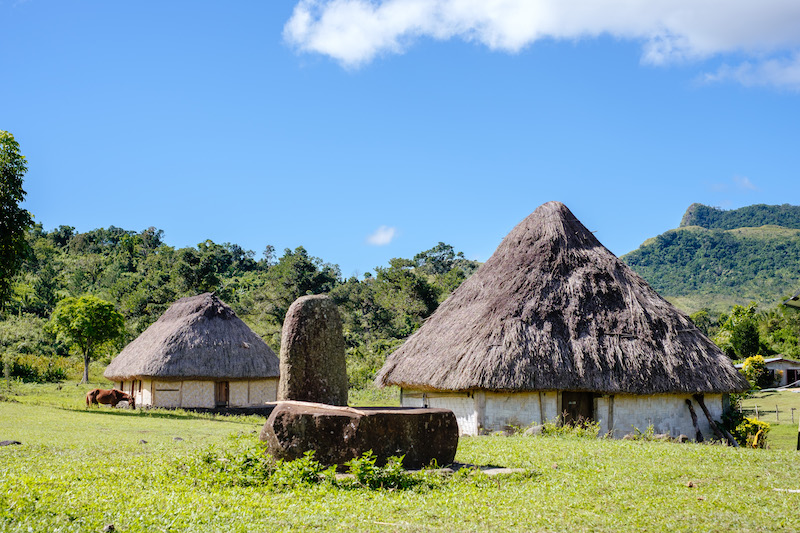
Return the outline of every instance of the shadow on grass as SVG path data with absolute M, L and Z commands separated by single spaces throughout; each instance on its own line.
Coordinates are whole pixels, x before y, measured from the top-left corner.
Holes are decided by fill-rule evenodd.
M 169 419 L 182 420 L 202 420 L 218 422 L 233 423 L 243 422 L 245 417 L 233 415 L 210 414 L 202 413 L 195 413 L 184 411 L 169 411 L 161 409 L 136 409 L 138 410 L 110 408 L 105 409 L 101 408 L 91 408 L 81 407 L 77 408 L 65 407 L 58 407 L 58 409 L 80 413 L 87 413 L 95 415 L 147 418 Z M 250 417 L 256 417 L 253 415 L 247 415 Z

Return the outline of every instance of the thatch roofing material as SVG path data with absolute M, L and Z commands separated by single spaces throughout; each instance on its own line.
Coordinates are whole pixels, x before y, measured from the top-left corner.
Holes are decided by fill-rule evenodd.
M 484 265 L 457 289 L 399 349 L 390 355 L 375 381 L 380 385 L 399 385 L 406 388 L 461 391 L 477 389 L 503 391 L 566 390 L 642 394 L 681 392 L 688 393 L 723 393 L 746 390 L 747 384 L 720 349 L 697 329 L 687 316 L 658 295 L 645 281 L 611 253 L 559 201 L 544 204 L 514 228 Z
M 215 295 L 208 293 L 178 300 L 154 323 L 136 339 L 126 346 L 105 370 L 104 377 L 116 381 L 145 378 L 174 379 L 255 379 L 279 377 L 279 359 L 266 343 L 235 315 L 234 311 Z

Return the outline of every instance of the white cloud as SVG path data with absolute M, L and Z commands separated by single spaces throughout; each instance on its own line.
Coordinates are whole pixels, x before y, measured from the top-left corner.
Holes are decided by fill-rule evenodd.
M 396 228 L 387 226 L 380 226 L 376 231 L 367 237 L 367 242 L 372 245 L 379 246 L 389 245 L 395 237 L 397 232 Z
M 284 29 L 284 39 L 299 50 L 327 55 L 349 68 L 358 67 L 385 53 L 402 53 L 417 39 L 423 37 L 445 40 L 456 38 L 482 44 L 491 49 L 514 53 L 544 38 L 573 40 L 606 35 L 642 42 L 642 62 L 659 65 L 677 61 L 696 60 L 727 53 L 744 53 L 760 59 L 740 73 L 736 67 L 711 76 L 717 79 L 754 80 L 766 72 L 773 85 L 794 83 L 798 75 L 798 60 L 780 61 L 771 56 L 800 50 L 800 4 L 798 0 L 593 0 L 300 0 Z
M 754 63 L 744 62 L 736 66 L 724 65 L 714 73 L 705 75 L 705 81 L 710 82 L 734 81 L 746 86 L 762 86 L 783 87 L 793 90 L 800 91 L 800 52 L 796 52 L 790 58 L 773 58 Z
M 737 187 L 741 190 L 748 190 L 757 191 L 758 189 L 747 177 L 741 176 L 734 176 L 733 180 Z
M 736 191 L 757 191 L 761 190 L 747 177 L 743 176 L 735 176 L 728 182 L 718 182 L 709 184 L 709 188 L 712 192 L 719 193 L 728 193 Z

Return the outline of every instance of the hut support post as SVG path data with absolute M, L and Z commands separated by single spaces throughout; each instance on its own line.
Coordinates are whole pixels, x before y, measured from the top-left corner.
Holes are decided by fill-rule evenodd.
M 539 404 L 540 420 L 540 424 L 544 426 L 545 420 L 545 412 L 543 402 L 543 395 L 542 391 L 539 391 L 538 394 Z
M 694 394 L 694 398 L 700 406 L 709 422 L 709 424 L 716 436 L 721 440 L 726 440 L 732 447 L 740 447 L 731 434 L 716 424 L 710 414 L 704 402 L 704 398 L 702 394 Z
M 685 401 L 689 410 L 693 424 L 695 428 L 696 432 L 696 442 L 703 442 L 703 436 L 699 427 L 697 416 L 693 407 L 690 399 L 686 399 Z

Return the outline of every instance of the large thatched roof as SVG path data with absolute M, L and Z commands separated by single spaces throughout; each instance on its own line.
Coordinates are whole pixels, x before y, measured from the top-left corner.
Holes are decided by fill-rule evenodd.
M 154 377 L 164 379 L 252 379 L 279 377 L 279 359 L 266 343 L 235 315 L 234 311 L 213 294 L 207 293 L 192 297 L 183 298 L 172 304 L 162 316 L 137 338 L 125 347 L 104 372 L 105 378 L 116 381 Z
M 514 228 L 484 265 L 457 289 L 399 349 L 390 355 L 375 381 L 380 385 L 397 385 L 425 390 L 567 390 L 643 394 L 672 392 L 703 393 L 743 391 L 748 385 L 721 351 L 695 327 L 688 317 L 659 296 L 645 281 L 610 252 L 559 201 L 544 204 Z

